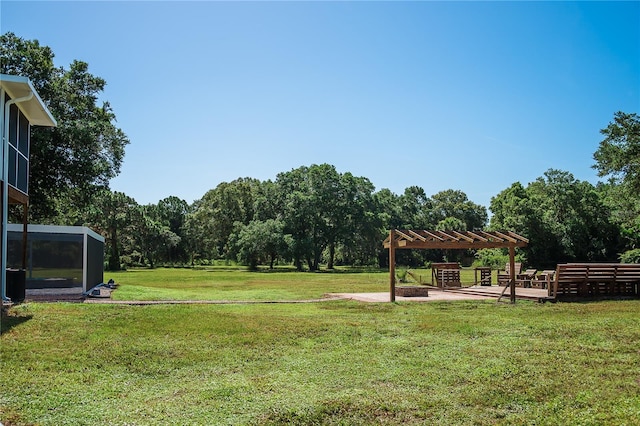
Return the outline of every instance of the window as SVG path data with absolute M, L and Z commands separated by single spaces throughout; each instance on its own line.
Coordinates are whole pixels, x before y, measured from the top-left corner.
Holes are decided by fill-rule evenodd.
M 19 125 L 18 146 L 18 150 L 22 155 L 28 159 L 29 153 L 30 132 L 29 126 L 29 122 L 21 111 L 19 114 Z
M 10 105 L 9 130 L 8 175 L 8 184 L 12 186 L 26 194 L 28 190 L 29 160 L 30 127 L 29 122 L 26 117 L 19 109 L 16 104 Z
M 16 162 L 17 156 L 17 151 L 13 146 L 9 145 L 8 160 L 9 158 L 8 165 L 8 184 L 12 186 L 17 187 L 16 180 L 16 176 L 17 166 Z

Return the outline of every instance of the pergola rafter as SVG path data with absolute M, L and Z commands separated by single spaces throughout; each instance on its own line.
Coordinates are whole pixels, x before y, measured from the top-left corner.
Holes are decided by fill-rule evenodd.
M 382 245 L 389 249 L 390 269 L 390 301 L 395 301 L 395 249 L 458 249 L 509 248 L 510 268 L 511 301 L 515 303 L 515 247 L 525 247 L 529 240 L 511 231 L 456 231 L 398 230 L 392 229 Z

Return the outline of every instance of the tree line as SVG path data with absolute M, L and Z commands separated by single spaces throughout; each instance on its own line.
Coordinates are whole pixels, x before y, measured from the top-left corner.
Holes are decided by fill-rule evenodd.
M 221 183 L 191 204 L 173 195 L 154 204 L 140 205 L 126 194 L 109 190 L 109 180 L 118 175 L 129 139 L 116 125 L 115 114 L 106 101 L 100 106 L 97 100 L 107 82 L 89 73 L 88 64 L 75 60 L 68 68 L 53 66 L 53 51 L 36 40 L 25 40 L 9 32 L 0 37 L 1 73 L 28 76 L 60 124 L 55 129 L 32 129 L 29 221 L 39 223 L 89 226 L 105 236 L 107 268 L 114 269 L 130 266 L 187 265 L 205 264 L 220 260 L 237 261 L 254 269 L 261 265 L 289 264 L 300 270 L 316 271 L 323 265 L 330 269 L 337 265 L 388 265 L 388 255 L 381 244 L 389 229 L 425 229 L 448 230 L 509 229 L 527 237 L 531 243 L 519 252 L 520 260 L 538 268 L 568 261 L 613 261 L 640 262 L 640 116 L 619 111 L 602 131 L 603 139 L 594 155 L 594 167 L 606 181 L 595 184 L 575 179 L 570 172 L 552 169 L 526 186 L 517 181 L 492 198 L 489 208 L 472 203 L 463 191 L 451 189 L 428 196 L 420 186 L 407 187 L 401 195 L 386 189 L 376 191 L 369 179 L 338 171 L 331 164 L 314 164 L 279 173 L 274 180 L 262 181 L 249 177 Z M 475 258 L 484 265 L 504 266 L 505 254 L 499 250 L 484 250 L 474 253 L 411 250 L 398 252 L 398 263 L 414 266 L 441 260 L 467 261 Z

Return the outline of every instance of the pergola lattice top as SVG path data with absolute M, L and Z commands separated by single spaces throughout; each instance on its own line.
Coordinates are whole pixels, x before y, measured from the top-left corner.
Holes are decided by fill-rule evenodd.
M 529 241 L 525 238 L 511 231 L 438 231 L 416 230 L 392 230 L 394 241 L 393 247 L 400 249 L 473 249 L 492 248 L 525 247 Z M 390 235 L 383 242 L 384 248 L 390 248 Z

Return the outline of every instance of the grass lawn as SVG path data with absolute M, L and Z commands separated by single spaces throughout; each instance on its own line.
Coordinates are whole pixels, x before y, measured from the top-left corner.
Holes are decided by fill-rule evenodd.
M 389 292 L 389 273 L 366 269 L 360 270 L 354 269 L 312 273 L 283 270 L 252 272 L 237 268 L 179 269 L 161 269 L 136 269 L 120 272 L 105 272 L 105 281 L 111 278 L 122 286 L 111 296 L 117 300 L 250 300 L 256 301 L 317 299 L 328 293 L 374 292 Z M 461 270 L 461 279 L 464 285 L 472 285 L 474 280 L 474 270 L 466 268 Z M 418 269 L 412 271 L 426 283 L 431 284 L 431 269 Z M 497 282 L 494 276 L 493 283 Z
M 640 301 L 540 304 L 521 302 L 513 305 L 484 301 L 369 304 L 347 301 L 300 304 L 127 306 L 61 303 L 33 303 L 15 307 L 2 322 L 0 392 L 0 421 L 7 425 L 154 425 L 177 424 L 214 425 L 252 425 L 487 424 L 582 424 L 640 424 Z M 296 277 L 288 284 L 306 288 L 308 276 L 312 290 L 297 290 L 292 297 L 314 297 L 333 290 L 334 285 L 370 286 L 361 274 L 290 274 Z M 178 282 L 201 282 L 200 272 L 165 270 Z M 287 289 L 287 283 L 277 284 L 271 273 L 256 273 L 274 280 L 268 287 Z M 334 277 L 325 290 L 321 289 L 324 276 Z M 231 282 L 236 271 L 219 272 Z M 123 287 L 116 292 L 125 291 L 128 285 L 119 275 Z M 206 289 L 202 291 L 216 299 L 215 291 Z
M 249 272 L 244 269 L 224 268 L 196 269 L 163 269 L 140 269 L 114 273 L 105 273 L 105 280 L 112 278 L 122 286 L 113 294 L 113 298 L 119 300 L 249 300 L 257 301 L 276 300 L 295 300 L 320 298 L 327 292 L 365 292 L 388 291 L 389 273 L 364 271 L 355 273 L 339 272 L 319 272 L 315 273 L 287 271 L 277 271 Z

